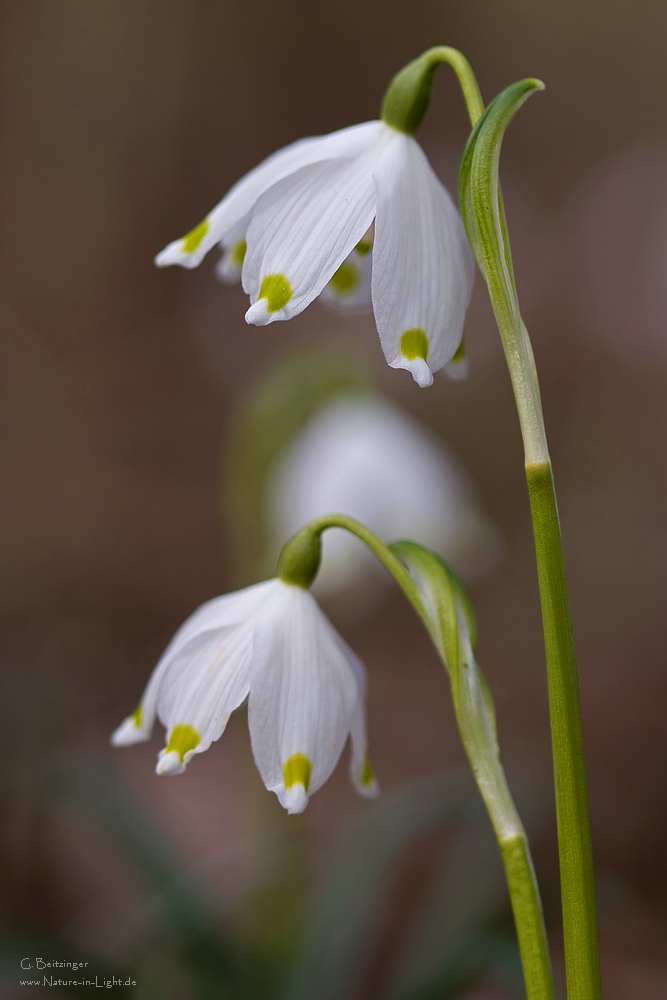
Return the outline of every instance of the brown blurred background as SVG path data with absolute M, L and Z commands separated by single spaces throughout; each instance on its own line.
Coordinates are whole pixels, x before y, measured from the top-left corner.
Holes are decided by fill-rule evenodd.
M 507 376 L 482 281 L 478 279 L 466 329 L 473 374 L 468 383 L 418 390 L 407 374 L 385 368 L 371 317 L 340 319 L 316 303 L 290 324 L 247 328 L 243 293 L 217 284 L 210 259 L 195 272 L 153 269 L 153 254 L 197 222 L 237 178 L 267 154 L 290 141 L 375 117 L 389 77 L 433 43 L 456 44 L 471 60 L 486 99 L 517 78 L 536 74 L 548 85 L 520 114 L 507 137 L 501 164 L 521 297 L 537 358 L 561 508 L 581 677 L 596 860 L 599 871 L 603 966 L 607 1000 L 656 1000 L 667 995 L 665 811 L 667 387 L 667 10 L 653 0 L 541 2 L 359 0 L 232 3 L 222 0 L 7 0 L 1 5 L 0 276 L 2 487 L 0 622 L 3 817 L 0 841 L 3 919 L 9 942 L 29 936 L 114 959 L 142 898 L 110 838 L 48 791 L 51 773 L 92 761 L 140 804 L 184 868 L 207 880 L 211 894 L 242 896 L 249 877 L 244 844 L 285 826 L 280 810 L 254 773 L 242 713 L 217 745 L 177 780 L 157 779 L 152 770 L 158 743 L 122 753 L 108 750 L 108 733 L 132 707 L 168 637 L 199 602 L 234 586 L 221 515 L 221 458 L 230 420 L 261 377 L 298 348 L 333 340 L 364 355 L 385 392 L 442 435 L 472 473 L 486 508 L 507 541 L 504 558 L 492 575 L 471 587 L 480 625 L 479 657 L 496 697 L 503 754 L 510 767 L 529 768 L 543 805 L 534 844 L 556 953 L 558 911 L 547 714 L 539 613 L 519 434 Z M 444 676 L 406 606 L 395 595 L 342 630 L 368 666 L 370 729 L 375 767 L 385 790 L 462 762 Z M 420 139 L 450 190 L 467 133 L 465 114 L 453 80 L 443 68 Z M 346 823 L 362 811 L 341 768 L 310 805 L 299 833 L 313 868 Z M 382 932 L 363 996 L 382 996 L 383 964 L 401 930 L 401 892 Z M 10 962 L 5 995 L 13 997 L 18 974 Z

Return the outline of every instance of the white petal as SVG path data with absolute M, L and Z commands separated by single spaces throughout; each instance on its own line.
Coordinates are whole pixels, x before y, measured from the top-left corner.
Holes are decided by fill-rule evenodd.
M 322 291 L 319 298 L 328 305 L 348 312 L 364 310 L 370 308 L 372 303 L 371 296 L 372 250 L 360 253 L 356 247 L 338 269 Z
M 142 742 L 151 737 L 153 717 L 150 728 L 142 726 L 137 716 L 132 715 L 125 718 L 121 724 L 112 732 L 110 740 L 113 746 L 117 747 L 134 745 L 135 743 Z
M 162 679 L 158 703 L 158 715 L 165 726 L 169 737 L 177 726 L 190 726 L 198 739 L 191 752 L 201 753 L 208 749 L 212 742 L 220 738 L 231 714 L 248 696 L 253 633 L 252 618 L 249 623 L 223 628 L 193 639 L 169 664 Z
M 263 616 L 256 631 L 249 703 L 249 725 L 254 756 L 265 786 L 276 793 L 287 811 L 301 811 L 307 803 L 307 796 L 322 785 L 334 769 L 349 733 L 355 708 L 362 697 L 356 659 L 325 617 L 310 594 L 302 589 L 285 586 L 285 595 L 280 607 L 276 604 L 271 615 Z M 305 776 L 299 776 L 299 766 L 306 766 Z M 290 762 L 296 763 L 289 781 Z
M 279 797 L 281 804 L 289 814 L 298 814 L 304 811 L 309 801 L 308 794 L 303 784 L 298 782 L 282 792 Z
M 201 607 L 185 624 L 172 641 L 162 659 L 157 712 L 167 731 L 167 746 L 159 753 L 157 773 L 181 773 L 194 754 L 203 752 L 222 735 L 231 713 L 247 698 L 253 642 L 254 622 L 259 612 L 264 613 L 281 591 L 281 584 L 275 579 L 209 602 Z
M 250 216 L 245 216 L 235 227 L 226 234 L 225 240 L 220 243 L 222 255 L 216 266 L 216 275 L 222 282 L 230 284 L 240 282 L 242 267 L 246 250 L 246 232 Z
M 245 238 L 242 238 L 223 248 L 223 253 L 216 266 L 216 275 L 222 282 L 230 284 L 240 282 L 242 270 L 243 261 L 246 249 L 246 243 Z
M 396 133 L 396 141 L 387 148 L 374 173 L 377 198 L 377 211 L 373 257 L 372 298 L 377 327 L 385 356 L 391 367 L 409 369 L 420 386 L 431 384 L 433 372 L 443 367 L 453 356 L 461 340 L 464 320 L 472 289 L 474 264 L 461 219 L 448 193 L 433 172 L 422 150 L 413 138 Z
M 189 752 L 184 756 L 174 750 L 170 751 L 166 748 L 161 750 L 158 756 L 158 762 L 156 766 L 156 774 L 163 775 L 173 776 L 184 773 L 193 753 Z
M 257 608 L 261 607 L 276 589 L 277 580 L 271 579 L 213 599 L 202 604 L 183 624 L 175 634 L 163 654 L 154 673 L 158 672 L 164 664 L 171 660 L 189 643 L 195 638 L 206 632 L 247 621 Z
M 376 798 L 380 792 L 379 785 L 371 768 L 368 756 L 368 748 L 366 730 L 365 707 L 364 702 L 360 700 L 356 707 L 352 720 L 351 733 L 352 750 L 350 768 L 350 772 L 353 783 L 360 794 L 368 798 Z
M 258 202 L 247 232 L 247 250 L 242 277 L 244 290 L 250 295 L 252 304 L 246 315 L 247 322 L 259 325 L 290 318 L 302 311 L 321 291 L 369 228 L 375 212 L 375 194 L 371 174 L 372 164 L 390 137 L 381 130 L 373 150 L 355 159 L 323 162 L 303 168 L 271 188 Z M 267 290 L 273 280 L 279 293 L 274 300 Z
M 172 242 L 155 257 L 155 264 L 160 267 L 175 264 L 190 268 L 196 267 L 212 247 L 219 243 L 228 243 L 230 232 L 251 212 L 257 201 L 271 186 L 306 165 L 334 158 L 356 156 L 368 147 L 377 131 L 378 122 L 372 121 L 337 131 L 328 135 L 303 139 L 291 144 L 268 157 L 236 183 L 200 225 L 202 229 L 198 235 L 197 227 L 187 236 Z
M 467 357 L 464 355 L 459 358 L 455 357 L 444 366 L 444 370 L 449 379 L 455 382 L 464 382 L 470 377 L 470 364 Z
M 128 746 L 148 740 L 151 736 L 156 716 L 156 708 L 161 682 L 169 661 L 164 654 L 153 671 L 143 694 L 141 700 L 134 713 L 126 718 L 111 735 L 111 743 L 115 746 Z
M 165 673 L 170 665 L 183 649 L 196 638 L 210 631 L 245 620 L 251 615 L 254 609 L 264 603 L 275 581 L 267 581 L 240 591 L 214 599 L 204 604 L 190 616 L 173 637 L 152 673 L 139 705 L 133 714 L 127 717 L 110 737 L 114 746 L 126 746 L 149 739 L 155 719 L 157 703 Z

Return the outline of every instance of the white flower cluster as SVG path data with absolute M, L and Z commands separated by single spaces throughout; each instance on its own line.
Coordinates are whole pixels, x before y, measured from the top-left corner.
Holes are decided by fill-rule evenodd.
M 215 245 L 223 250 L 217 273 L 225 281 L 240 279 L 251 303 L 245 319 L 262 326 L 297 315 L 317 297 L 345 306 L 372 305 L 383 351 L 390 366 L 409 370 L 420 387 L 432 384 L 434 371 L 460 364 L 463 323 L 472 288 L 474 265 L 459 213 L 412 135 L 377 119 L 324 136 L 300 140 L 272 155 L 240 180 L 196 228 L 163 249 L 155 263 L 195 268 Z M 303 812 L 310 794 L 329 778 L 350 736 L 352 780 L 362 795 L 374 796 L 379 790 L 367 757 L 364 668 L 305 589 L 279 578 L 204 603 L 180 628 L 154 670 L 138 708 L 113 732 L 114 745 L 129 745 L 149 738 L 156 718 L 166 727 L 166 744 L 158 756 L 157 773 L 175 775 L 223 734 L 231 713 L 247 699 L 252 750 L 263 781 L 289 812 Z M 461 534 L 461 523 L 478 508 L 459 470 L 395 411 L 366 412 L 366 434 L 345 432 L 352 472 L 342 476 L 340 452 L 333 454 L 342 507 L 390 538 L 414 525 L 427 543 L 442 536 L 442 514 L 450 511 L 450 535 Z M 308 472 L 328 491 L 327 479 L 315 457 Z M 395 511 L 405 511 L 409 524 L 396 523 Z M 296 485 L 304 478 L 297 472 L 290 477 Z M 305 521 L 321 511 L 303 511 Z M 330 429 L 335 436 L 337 414 Z

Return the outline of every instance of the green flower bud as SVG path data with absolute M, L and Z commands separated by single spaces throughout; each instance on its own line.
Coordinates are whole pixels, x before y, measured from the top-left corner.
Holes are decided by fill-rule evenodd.
M 295 534 L 284 546 L 280 555 L 278 563 L 277 576 L 284 583 L 306 589 L 310 587 L 318 571 L 321 557 L 321 539 L 319 530 L 313 530 L 312 526 L 308 525 Z

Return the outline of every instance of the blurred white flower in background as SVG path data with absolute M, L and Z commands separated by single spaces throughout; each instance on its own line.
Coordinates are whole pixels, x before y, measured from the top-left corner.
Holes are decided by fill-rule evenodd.
M 387 542 L 406 537 L 424 544 L 444 557 L 464 577 L 476 576 L 494 566 L 501 548 L 500 535 L 484 514 L 472 484 L 459 462 L 434 434 L 394 404 L 372 395 L 345 395 L 321 408 L 276 460 L 267 482 L 265 508 L 272 553 L 277 553 L 285 540 L 309 521 L 324 514 L 340 513 L 355 517 Z M 348 533 L 334 528 L 324 533 L 322 564 L 314 585 L 317 594 L 332 594 L 384 579 L 385 574 L 363 544 Z
M 217 271 L 224 281 L 240 278 L 252 304 L 245 315 L 248 323 L 264 325 L 296 316 L 326 289 L 325 298 L 357 305 L 367 300 L 369 287 L 377 329 L 388 365 L 409 370 L 420 386 L 431 385 L 434 373 L 452 361 L 461 343 L 464 320 L 472 289 L 475 265 L 460 216 L 450 196 L 433 171 L 421 147 L 412 136 L 377 120 L 295 142 L 270 156 L 237 182 L 206 218 L 187 235 L 170 243 L 155 259 L 158 266 L 178 264 L 191 269 L 217 244 L 224 252 Z
M 157 773 L 173 775 L 182 773 L 194 755 L 205 751 L 222 735 L 232 712 L 248 698 L 248 716 L 253 755 L 265 785 L 291 814 L 304 811 L 310 794 L 323 785 L 337 764 L 349 735 L 351 739 L 351 777 L 360 794 L 373 798 L 379 790 L 368 761 L 365 714 L 365 672 L 362 664 L 329 622 L 307 590 L 273 579 L 212 600 L 201 606 L 178 630 L 153 672 L 138 708 L 112 733 L 112 744 L 124 747 L 150 738 L 156 715 L 166 728 L 167 744 L 158 756 Z

